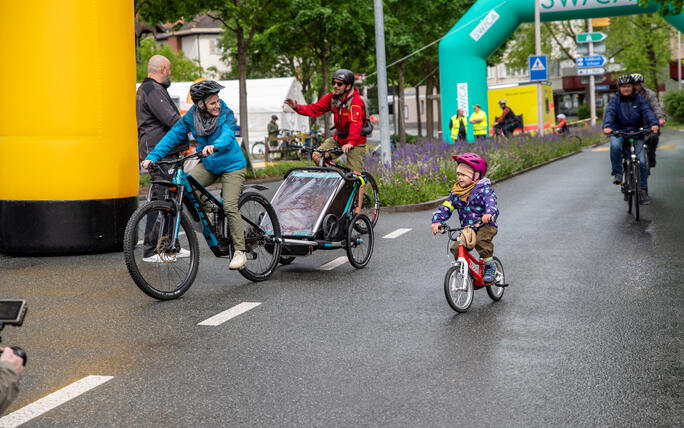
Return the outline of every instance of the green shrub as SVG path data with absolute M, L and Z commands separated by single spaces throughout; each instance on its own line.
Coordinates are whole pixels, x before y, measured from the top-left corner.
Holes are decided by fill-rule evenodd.
M 579 106 L 577 111 L 578 117 L 579 120 L 586 119 L 590 117 L 590 106 L 585 104 L 584 104 L 580 106 Z
M 665 94 L 664 99 L 665 110 L 667 114 L 671 117 L 675 119 L 679 122 L 684 122 L 684 90 L 679 90 L 677 91 L 670 91 Z

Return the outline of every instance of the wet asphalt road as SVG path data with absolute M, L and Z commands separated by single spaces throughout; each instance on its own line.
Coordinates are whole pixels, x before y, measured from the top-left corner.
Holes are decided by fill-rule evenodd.
M 254 284 L 227 269 L 227 261 L 213 257 L 203 242 L 199 274 L 192 288 L 178 301 L 157 302 L 140 293 L 128 275 L 121 253 L 73 257 L 33 258 L 0 257 L 0 296 L 26 298 L 30 307 L 24 327 L 3 330 L 3 344 L 19 344 L 30 356 L 20 395 L 8 414 L 87 375 L 109 375 L 114 379 L 28 422 L 26 426 L 311 426 L 674 426 L 684 421 L 684 352 L 682 327 L 683 287 L 684 133 L 665 133 L 660 145 L 675 145 L 660 152 L 649 186 L 652 201 L 637 224 L 615 186 L 610 184 L 608 152 L 588 150 L 495 185 L 501 211 L 494 253 L 502 259 L 510 286 L 499 303 L 492 302 L 484 291 L 477 291 L 469 313 L 458 315 L 446 304 L 441 285 L 448 266 L 445 237 L 429 235 L 430 212 L 383 214 L 376 229 L 375 252 L 367 269 L 355 270 L 348 262 L 328 272 L 314 269 L 346 253 L 342 250 L 315 253 L 278 269 L 270 281 Z M 218 326 L 197 326 L 199 322 L 243 302 L 260 302 L 259 306 Z M 381 237 L 399 228 L 413 229 L 393 240 Z

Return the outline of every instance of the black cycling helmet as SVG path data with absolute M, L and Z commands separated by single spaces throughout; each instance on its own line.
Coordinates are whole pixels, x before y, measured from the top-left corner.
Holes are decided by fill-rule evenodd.
M 644 82 L 644 76 L 638 73 L 633 73 L 631 76 L 633 80 L 633 83 L 640 83 Z
M 623 75 L 618 78 L 618 86 L 626 85 L 629 84 L 633 84 L 634 82 L 632 75 Z
M 344 69 L 340 69 L 336 71 L 335 71 L 332 78 L 334 80 L 338 80 L 344 82 L 345 84 L 349 84 L 353 85 L 354 83 L 354 74 L 350 70 Z
M 271 118 L 273 120 L 278 120 L 278 116 L 274 115 L 272 115 Z
M 204 80 L 191 85 L 190 90 L 190 95 L 193 102 L 195 104 L 211 95 L 216 94 L 225 87 L 215 81 L 211 80 Z

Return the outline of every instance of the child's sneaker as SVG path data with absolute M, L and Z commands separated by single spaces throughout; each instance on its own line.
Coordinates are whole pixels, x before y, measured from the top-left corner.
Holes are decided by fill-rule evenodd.
M 483 282 L 487 284 L 490 284 L 494 282 L 495 276 L 496 268 L 495 264 L 493 260 L 489 260 L 491 261 L 486 261 L 484 264 L 484 269 Z

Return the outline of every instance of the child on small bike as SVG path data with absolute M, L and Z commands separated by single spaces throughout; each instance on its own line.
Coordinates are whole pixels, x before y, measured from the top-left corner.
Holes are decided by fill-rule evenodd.
M 476 239 L 474 247 L 484 262 L 484 270 L 483 281 L 487 284 L 493 283 L 496 269 L 493 259 L 493 237 L 498 233 L 498 227 L 495 221 L 499 214 L 496 195 L 489 179 L 485 178 L 487 165 L 483 158 L 474 153 L 466 153 L 452 157 L 458 163 L 457 172 L 457 180 L 448 198 L 432 216 L 432 233 L 437 234 L 440 224 L 450 218 L 454 210 L 458 211 L 461 227 L 469 226 L 476 232 Z M 450 251 L 458 258 L 458 243 L 454 243 Z

